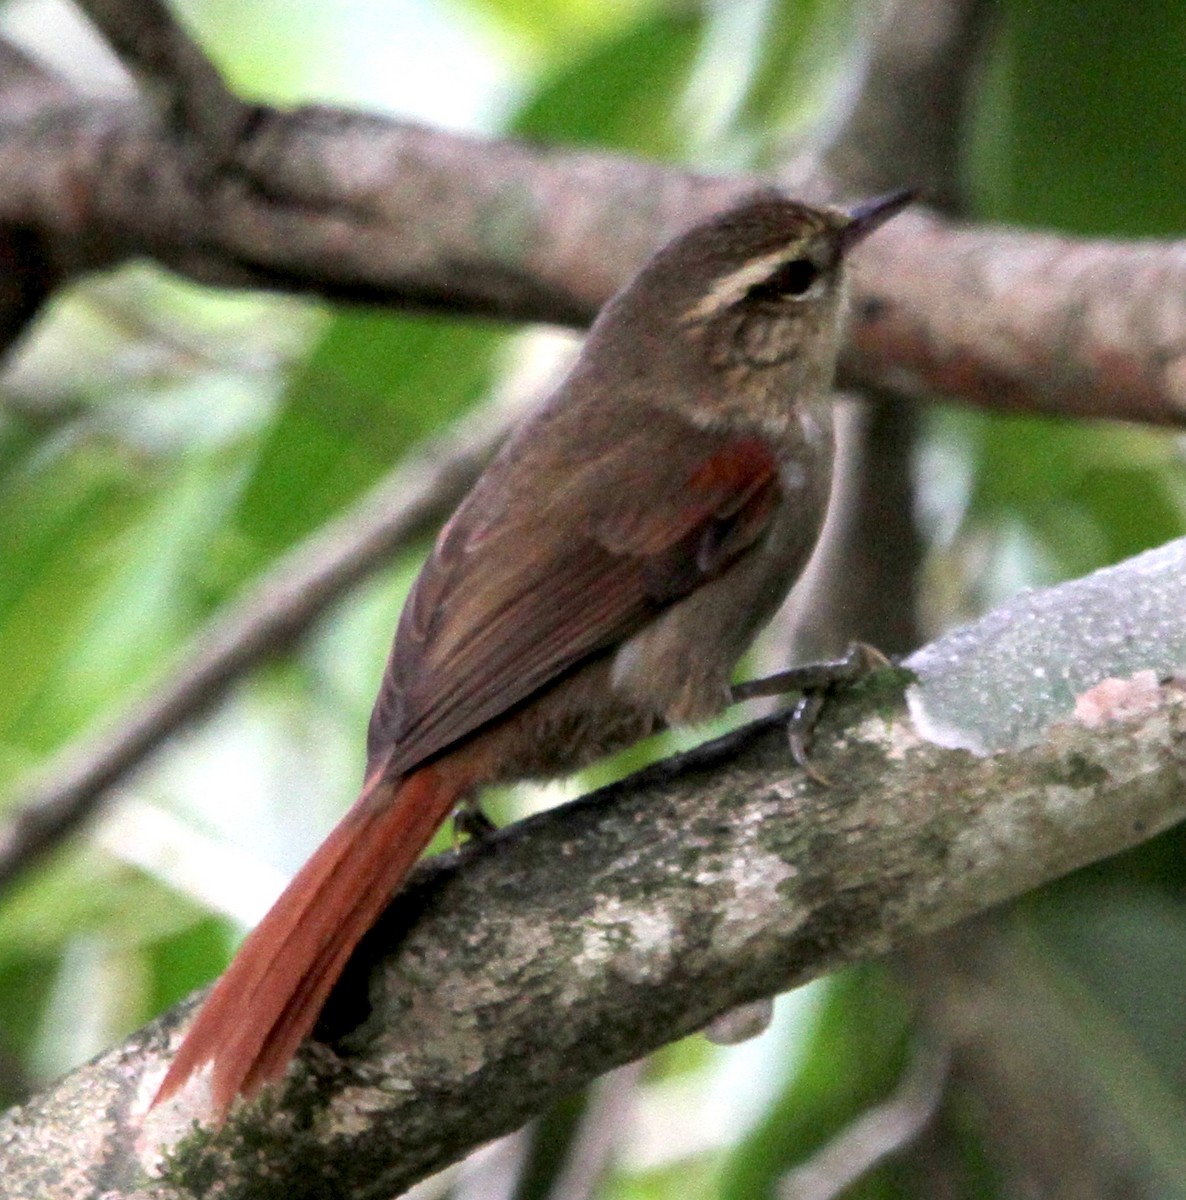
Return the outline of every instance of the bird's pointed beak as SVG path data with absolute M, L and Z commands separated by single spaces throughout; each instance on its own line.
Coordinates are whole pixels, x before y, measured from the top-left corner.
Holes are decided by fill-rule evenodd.
M 900 212 L 918 197 L 915 189 L 901 189 L 891 193 L 865 201 L 848 210 L 849 222 L 840 232 L 842 248 L 845 253 Z

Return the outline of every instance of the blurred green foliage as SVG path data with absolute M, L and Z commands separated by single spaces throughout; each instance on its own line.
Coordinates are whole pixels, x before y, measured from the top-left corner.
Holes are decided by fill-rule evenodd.
M 112 720 L 225 601 L 353 501 L 418 443 L 489 396 L 517 348 L 510 330 L 376 312 L 331 312 L 268 297 L 222 297 L 136 270 L 60 298 L 0 387 L 0 806 L 19 803 L 24 774 L 96 723 Z M 846 96 L 864 26 L 859 0 L 758 0 L 700 5 L 619 0 L 417 0 L 386 19 L 459 30 L 490 59 L 492 86 L 478 121 L 542 141 L 599 146 L 706 167 L 752 169 L 774 164 Z M 973 209 L 982 217 L 1094 234 L 1169 235 L 1186 224 L 1185 10 L 1101 0 L 1003 2 L 968 123 L 964 174 Z M 935 629 L 1025 586 L 1080 574 L 1182 533 L 1186 492 L 1179 439 L 1162 432 L 935 409 L 926 413 L 917 482 L 928 541 L 927 623 Z M 8 1099 L 110 1041 L 222 968 L 237 926 L 84 837 L 0 903 L 0 1093 Z M 406 559 L 332 615 L 284 667 L 268 668 L 132 783 L 139 797 L 175 814 L 180 824 L 252 848 L 262 863 L 292 865 L 348 800 L 360 757 L 366 704 L 414 564 Z M 772 1197 L 778 1179 L 892 1087 L 910 1048 L 910 1011 L 888 972 L 871 966 L 824 985 L 815 1013 L 780 1023 L 754 1047 L 724 1052 L 694 1038 L 654 1058 L 643 1096 L 690 1080 L 691 1094 L 719 1104 L 719 1136 L 666 1160 L 622 1158 L 601 1194 L 635 1200 Z M 1087 1001 L 1074 1011 L 1179 1106 L 1186 1097 L 1186 1047 L 1179 1015 L 1186 927 L 1182 834 L 1175 833 L 1050 889 L 1021 907 L 1050 971 Z M 330 71 L 329 41 L 360 45 L 381 4 L 188 2 L 183 10 L 239 86 L 269 97 L 353 96 L 349 70 Z M 581 1127 L 582 1099 L 547 1116 L 520 1196 L 544 1196 Z M 965 1132 L 963 1196 L 1000 1194 L 975 1132 Z M 909 1175 L 890 1163 L 846 1196 L 910 1196 Z M 449 112 L 449 70 L 421 100 Z M 424 50 L 392 45 L 392 77 Z M 744 1086 L 722 1086 L 730 1070 L 746 1071 Z
M 779 1181 L 790 1165 L 804 1161 L 838 1135 L 871 1106 L 886 1100 L 905 1064 L 910 1046 L 910 1013 L 898 988 L 880 966 L 854 968 L 837 977 L 810 1031 L 807 1053 L 779 1096 L 763 1116 L 759 1125 L 736 1145 L 723 1168 L 719 1191 L 721 1200 L 777 1200 Z M 870 1178 L 852 1195 L 867 1198 L 894 1195 L 882 1182 Z
M 584 54 L 566 60 L 547 73 L 518 110 L 510 124 L 511 132 L 542 142 L 601 145 L 658 158 L 679 158 L 688 140 L 681 116 L 681 98 L 703 37 L 703 18 L 691 11 L 681 14 L 657 13 L 591 45 Z
M 378 312 L 346 312 L 333 317 L 310 347 L 307 357 L 293 369 L 272 421 L 255 446 L 254 464 L 226 524 L 236 548 L 233 584 L 239 584 L 357 498 L 425 435 L 441 429 L 490 390 L 500 348 L 509 336 L 504 329 L 411 316 L 397 320 Z

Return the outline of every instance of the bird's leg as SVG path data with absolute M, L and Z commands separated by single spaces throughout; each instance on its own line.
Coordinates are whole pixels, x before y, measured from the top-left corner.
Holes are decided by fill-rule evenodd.
M 498 829 L 497 824 L 485 813 L 476 797 L 471 795 L 458 804 L 453 815 L 453 827 L 454 849 L 463 837 L 472 841 L 481 842 L 488 840 Z
M 841 659 L 797 666 L 764 678 L 735 684 L 731 689 L 731 702 L 736 703 L 760 697 L 778 696 L 794 691 L 803 693 L 790 711 L 787 726 L 787 734 L 792 756 L 808 776 L 823 786 L 830 786 L 830 781 L 813 766 L 808 754 L 815 727 L 829 692 L 839 684 L 853 682 L 872 671 L 891 664 L 886 655 L 866 644 L 854 641 Z
M 841 659 L 799 665 L 760 679 L 747 681 L 732 685 L 730 702 L 734 704 L 760 697 L 780 696 L 795 691 L 803 692 L 824 691 L 841 683 L 852 682 L 875 670 L 892 665 L 890 660 L 876 648 L 860 642 L 853 642 Z

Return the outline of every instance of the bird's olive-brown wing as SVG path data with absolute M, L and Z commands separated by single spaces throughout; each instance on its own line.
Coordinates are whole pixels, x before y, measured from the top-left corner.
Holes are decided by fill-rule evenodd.
M 657 455 L 654 437 L 632 436 L 590 465 L 577 464 L 549 494 L 491 488 L 494 503 L 510 493 L 505 513 L 490 512 L 491 496 L 479 490 L 444 529 L 406 604 L 372 718 L 368 741 L 369 765 L 402 774 L 481 728 L 582 662 L 624 641 L 665 607 L 716 576 L 760 538 L 779 502 L 778 462 L 769 448 L 756 437 L 728 437 L 691 428 Z

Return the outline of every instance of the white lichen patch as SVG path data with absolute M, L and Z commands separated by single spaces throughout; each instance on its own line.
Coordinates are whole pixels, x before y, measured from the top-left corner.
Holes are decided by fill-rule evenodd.
M 191 1075 L 181 1089 L 167 1101 L 153 1108 L 149 1108 L 169 1065 L 166 1059 L 156 1069 L 144 1072 L 138 1081 L 136 1097 L 130 1113 L 132 1117 L 143 1116 L 136 1142 L 136 1151 L 142 1167 L 151 1173 L 161 1164 L 163 1152 L 192 1131 L 194 1122 L 206 1123 L 212 1115 L 211 1090 L 211 1066 L 207 1064 Z
M 768 786 L 771 794 L 779 801 L 783 802 L 799 800 L 802 791 L 805 785 L 802 777 L 797 775 L 790 779 L 780 779 L 772 781 Z M 765 819 L 764 814 L 760 814 L 760 819 Z M 837 746 L 842 745 L 838 739 Z
M 788 904 L 780 886 L 797 874 L 796 870 L 776 855 L 761 851 L 751 845 L 741 849 L 711 873 L 711 884 L 722 897 L 717 909 L 718 919 L 713 931 L 712 941 L 715 951 L 722 956 L 734 955 L 759 931 L 765 930 L 769 924 L 769 914 L 776 909 L 785 909 Z M 804 910 L 799 918 L 805 921 L 807 914 Z M 786 923 L 784 919 L 780 924 L 785 933 Z
M 1001 819 L 993 821 L 978 821 L 959 831 L 949 844 L 947 860 L 951 871 L 935 878 L 927 888 L 928 893 L 947 892 L 950 888 L 950 877 L 962 881 L 997 874 L 1008 867 L 1012 849 L 1019 843 L 1014 840 L 1019 836 L 1011 809 L 1003 805 L 999 813 L 993 813 Z
M 393 1104 L 392 1094 L 388 1090 L 372 1087 L 352 1086 L 342 1089 L 334 1104 L 325 1114 L 325 1129 L 320 1131 L 324 1136 L 333 1137 L 337 1136 L 358 1137 L 371 1131 L 375 1127 L 374 1115 L 388 1110 Z
M 1064 784 L 1048 784 L 1042 790 L 1042 812 L 1048 818 L 1060 824 L 1077 823 L 1083 813 L 1099 800 L 1094 787 L 1083 787 L 1079 788 Z
M 870 714 L 856 725 L 849 736 L 855 742 L 880 746 L 886 759 L 892 761 L 901 761 L 923 741 L 918 730 L 910 723 L 888 720 L 878 714 Z
M 615 897 L 604 897 L 587 917 L 583 932 L 581 949 L 574 962 L 575 971 L 586 978 L 604 974 L 607 970 L 634 983 L 658 981 L 667 975 L 679 946 L 678 925 L 672 914 L 663 908 L 641 909 L 632 907 Z
M 1066 832 L 1092 819 L 1092 808 L 1098 804 L 1098 794 L 1093 786 L 1078 787 L 1062 783 L 1050 783 L 1040 788 L 1032 802 L 1019 808 L 1014 797 L 1007 797 L 983 810 L 979 818 L 960 831 L 950 844 L 948 861 L 950 869 L 934 882 L 934 890 L 948 890 L 952 879 L 961 879 L 961 886 L 984 886 L 970 881 L 992 879 L 1009 880 L 1021 866 L 1017 857 L 1017 846 L 1038 846 L 1041 840 L 1063 839 Z
M 390 1077 L 415 1079 L 424 1073 L 426 1062 L 431 1062 L 433 1074 L 455 1081 L 462 1081 L 477 1073 L 486 1063 L 488 1048 L 476 1025 L 475 1010 L 463 1004 L 465 981 L 455 975 L 449 977 L 439 989 L 414 991 L 411 1003 L 393 1022 L 386 1037 L 385 1069 Z M 450 1003 L 449 993 L 458 1003 Z

